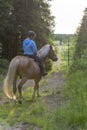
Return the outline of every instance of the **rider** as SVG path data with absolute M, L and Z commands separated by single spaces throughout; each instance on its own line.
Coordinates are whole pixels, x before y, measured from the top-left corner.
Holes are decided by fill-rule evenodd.
M 47 73 L 46 73 L 44 68 L 43 65 L 42 61 L 37 55 L 37 47 L 35 42 L 34 39 L 36 35 L 37 34 L 33 31 L 31 30 L 27 32 L 27 36 L 25 40 L 23 42 L 23 47 L 24 55 L 34 59 L 34 60 L 38 62 L 40 67 L 41 73 L 44 77 Z

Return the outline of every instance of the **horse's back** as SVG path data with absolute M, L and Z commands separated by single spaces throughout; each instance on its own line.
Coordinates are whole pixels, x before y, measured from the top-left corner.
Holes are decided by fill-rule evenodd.
M 17 63 L 18 63 L 18 70 L 17 68 L 18 75 L 23 76 L 28 76 L 26 77 L 31 78 L 35 76 L 35 77 L 40 74 L 40 69 L 38 65 L 34 60 L 35 59 L 30 58 L 26 56 L 17 56 L 13 58 L 12 61 L 12 62 Z
M 27 62 L 29 60 L 33 60 L 33 59 L 26 56 L 18 55 L 19 56 L 15 56 L 12 60 L 16 60 L 23 61 Z

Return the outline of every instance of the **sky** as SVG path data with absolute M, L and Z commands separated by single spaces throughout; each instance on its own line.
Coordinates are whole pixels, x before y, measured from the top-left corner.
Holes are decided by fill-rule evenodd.
M 55 26 L 54 31 L 55 29 L 54 33 L 63 34 L 73 34 L 75 33 L 78 26 L 80 25 L 81 21 L 82 18 L 84 13 L 83 13 L 85 9 L 87 6 L 87 0 L 54 0 L 50 2 L 51 6 L 51 12 L 54 17 L 55 15 Z

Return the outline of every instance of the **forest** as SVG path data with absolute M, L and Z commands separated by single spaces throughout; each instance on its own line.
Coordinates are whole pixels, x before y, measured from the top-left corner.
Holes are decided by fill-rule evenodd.
M 76 31 L 75 34 L 54 34 L 55 19 L 52 15 L 50 9 L 50 2 L 53 0 L 0 0 L 0 58 L 0 130 L 87 130 L 87 72 L 87 8 L 85 8 L 81 22 Z M 39 49 L 46 44 L 50 44 L 54 46 L 55 52 L 58 57 L 58 62 L 53 62 L 49 60 L 46 61 L 47 71 L 48 69 L 48 75 L 42 78 L 40 82 L 40 91 L 41 97 L 35 97 L 35 101 L 31 101 L 33 90 L 34 83 L 30 80 L 24 84 L 22 91 L 23 91 L 23 103 L 19 104 L 18 102 L 7 98 L 3 90 L 3 83 L 8 71 L 9 63 L 15 56 L 19 55 L 23 55 L 22 42 L 25 37 L 27 30 L 33 30 L 36 32 L 36 36 L 35 40 L 37 44 L 38 49 Z M 12 92 L 12 86 L 10 86 L 11 90 Z M 18 82 L 21 80 L 19 77 Z M 17 95 L 18 97 L 18 92 Z
M 22 0 L 18 0 L 14 1 L 10 0 L 0 0 L 0 13 L 1 11 L 0 18 L 0 57 L 3 58 L 8 59 L 9 61 L 15 56 L 18 54 L 22 53 L 22 49 L 21 51 L 22 46 L 22 42 L 25 37 L 27 31 L 32 30 L 36 32 L 37 36 L 36 40 L 38 48 L 42 46 L 47 43 L 50 39 L 50 34 L 52 34 L 52 28 L 54 25 L 54 17 L 51 15 L 50 10 L 50 6 L 48 1 L 42 0 L 43 1 L 37 0 L 25 0 L 27 1 Z

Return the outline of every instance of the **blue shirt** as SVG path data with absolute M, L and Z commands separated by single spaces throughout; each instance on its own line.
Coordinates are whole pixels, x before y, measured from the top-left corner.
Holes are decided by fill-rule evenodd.
M 26 38 L 23 42 L 23 48 L 24 54 L 29 55 L 35 55 L 33 54 L 37 53 L 37 48 L 36 43 L 32 40 L 28 38 Z

